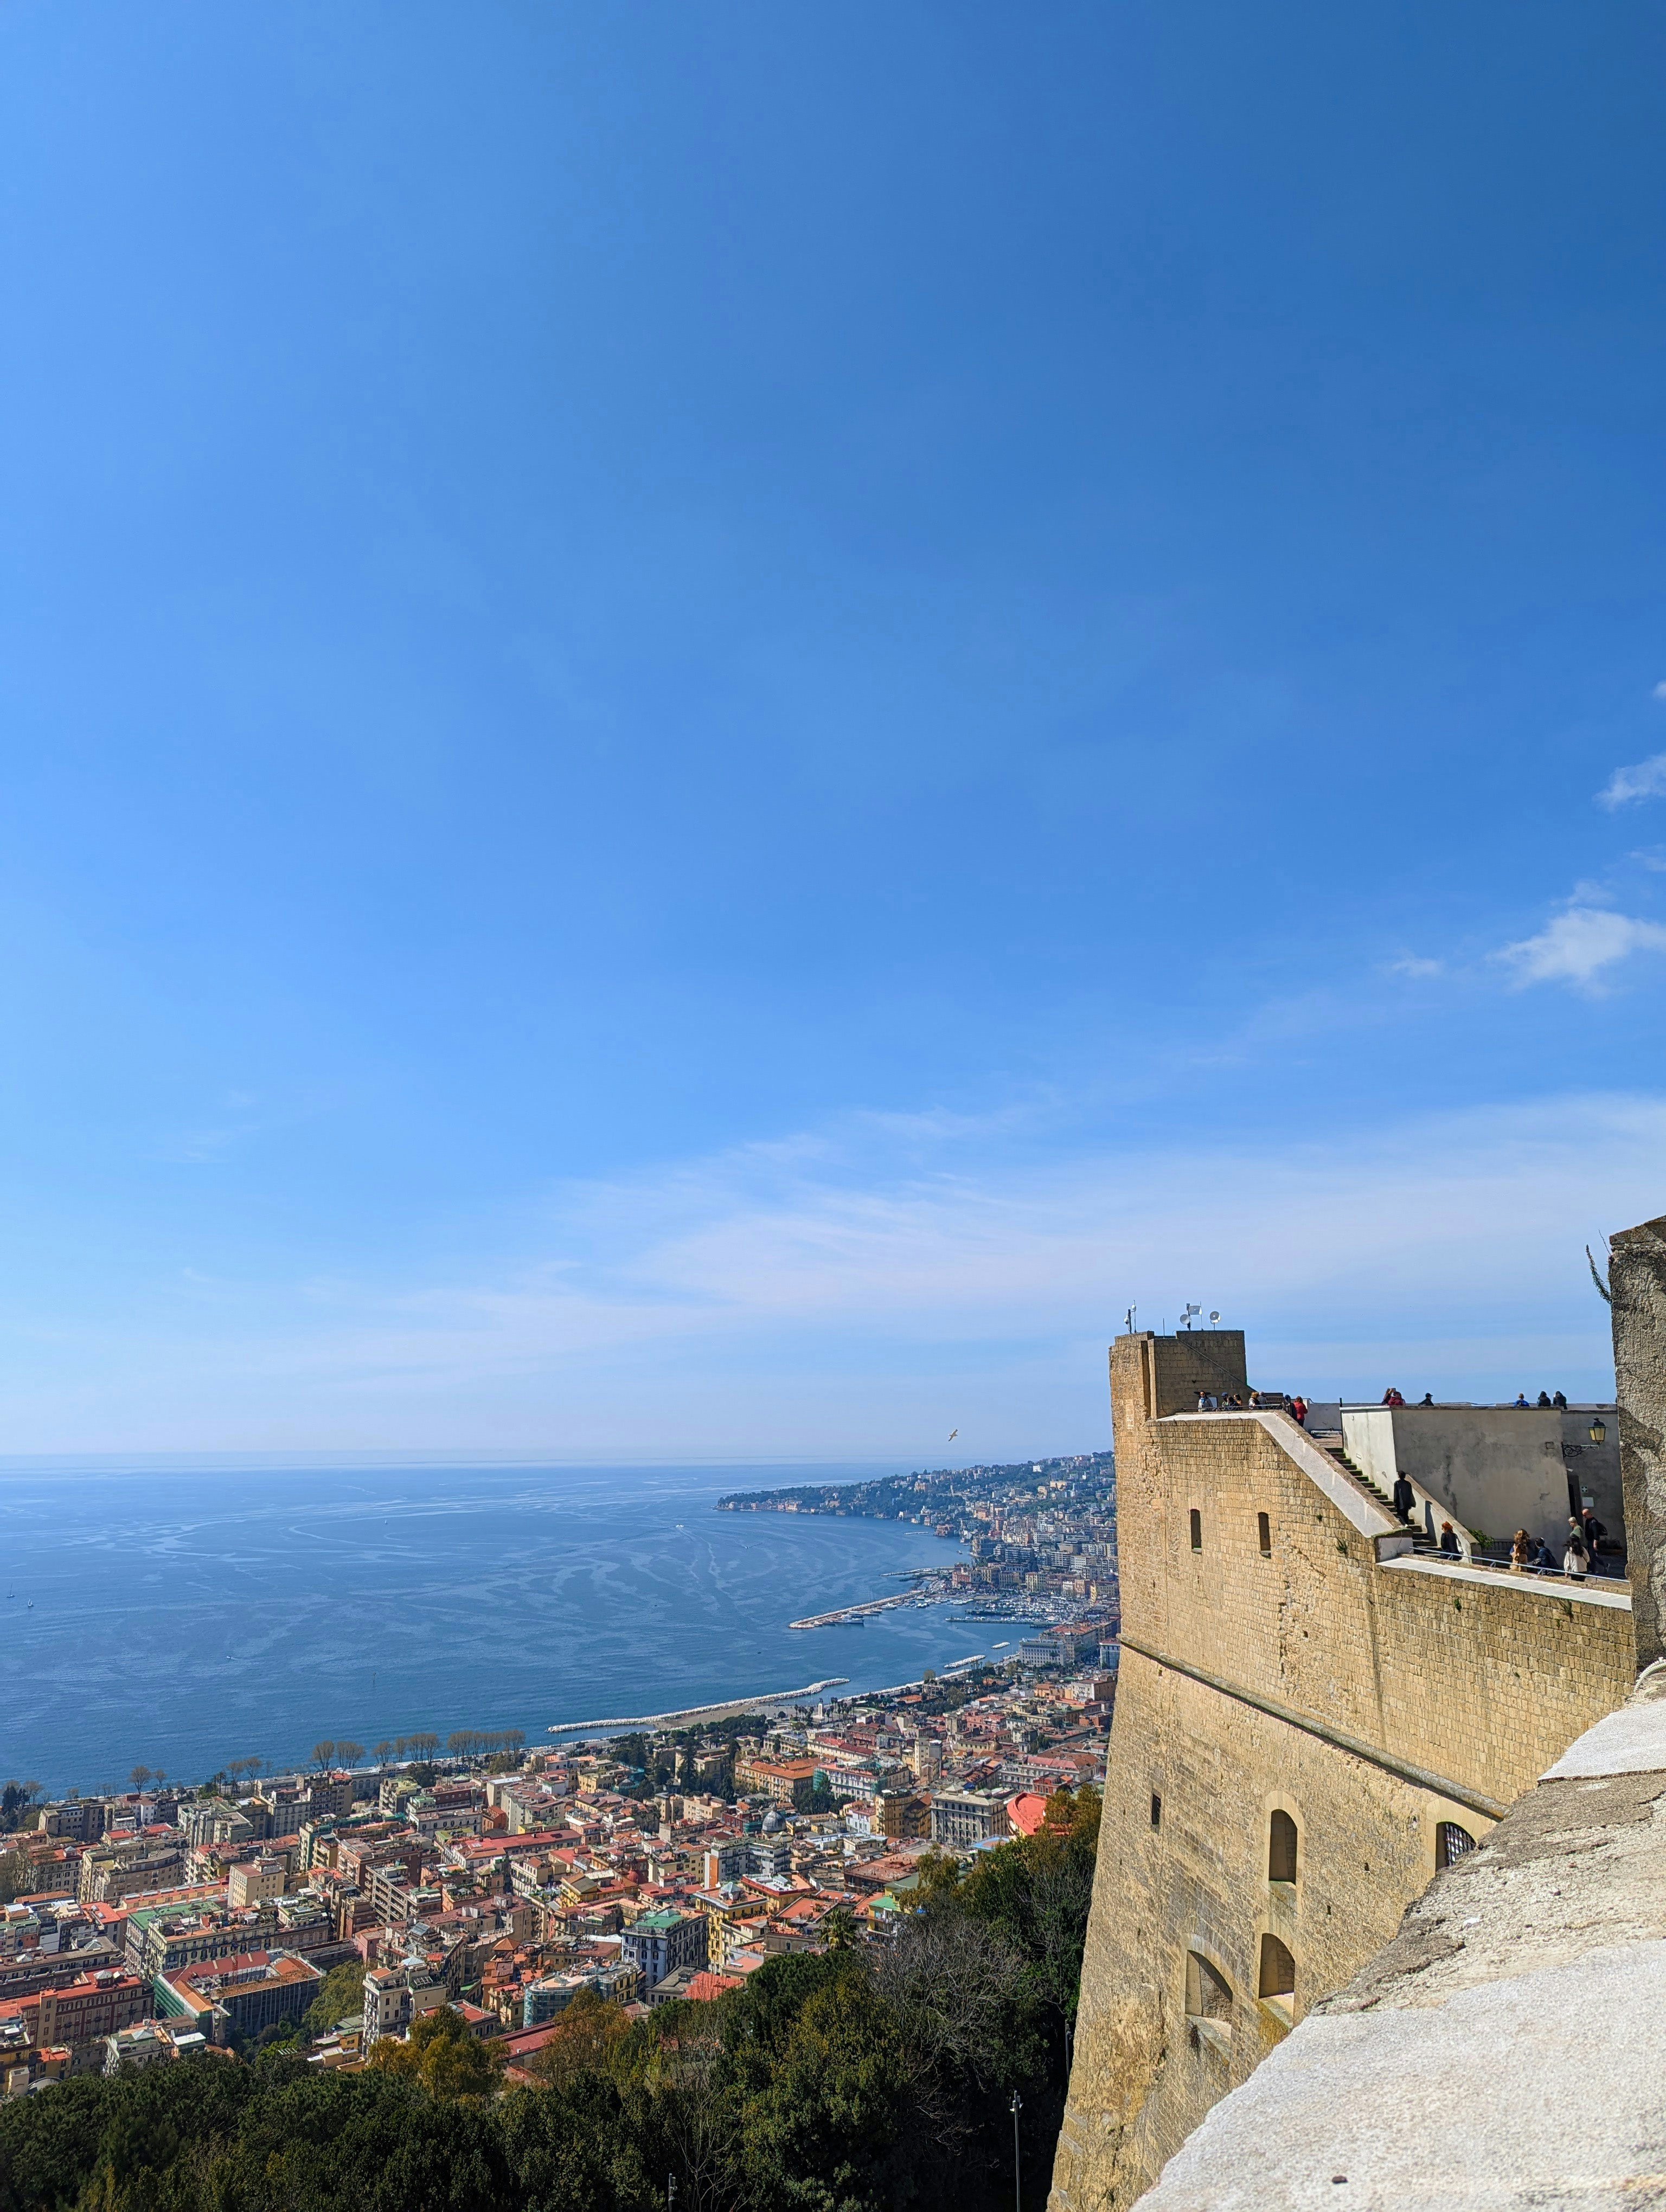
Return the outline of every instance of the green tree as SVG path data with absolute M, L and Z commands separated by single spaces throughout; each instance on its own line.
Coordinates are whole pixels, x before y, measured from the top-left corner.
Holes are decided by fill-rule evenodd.
M 864 1974 L 843 1972 L 830 1979 L 804 2002 L 767 2077 L 745 2103 L 742 2122 L 743 2157 L 753 2194 L 766 2206 L 815 2208 L 815 2212 L 875 2212 L 891 2201 L 881 2178 L 901 2112 L 906 2087 L 901 2039 L 895 2015 Z
M 940 1908 L 956 1901 L 962 1882 L 962 1873 L 958 1859 L 937 1846 L 921 1854 L 915 1864 L 920 1902 L 928 1909 Z
M 434 2097 L 446 2100 L 486 2098 L 502 2078 L 503 2053 L 475 2037 L 459 2014 L 447 2005 L 413 2022 L 407 2041 L 382 2038 L 372 2047 L 368 2063 L 373 2068 L 416 2081 Z
M 1050 2013 L 1058 2028 L 1074 2022 L 1095 1869 L 1102 1802 L 1097 1791 L 1085 1788 L 1075 1795 L 1059 1792 L 1048 1799 L 1043 1826 L 1036 1834 L 980 1856 L 957 1893 L 959 1908 L 1000 1932 L 1025 1960 L 1025 1979 L 1032 1994 Z
M 827 1914 L 823 1923 L 823 1934 L 829 1951 L 835 1954 L 852 1950 L 857 1943 L 860 1929 L 854 1915 L 848 1906 L 838 1904 Z
M 9 1780 L 0 1788 L 0 1832 L 15 1830 L 35 1798 L 41 1793 L 39 1782 Z
M 564 2087 L 584 2073 L 605 2073 L 629 2024 L 623 2005 L 603 1999 L 596 1991 L 585 1988 L 575 1994 L 558 2017 L 550 2038 L 535 2055 L 528 2069 L 542 2087 Z
M 332 1966 L 326 1973 L 318 1994 L 304 2018 L 307 2033 L 315 2038 L 332 2032 L 339 2021 L 361 2011 L 362 2005 L 362 1988 L 368 1966 L 357 1959 Z
M 512 2200 L 522 2212 L 663 2212 L 667 2164 L 662 2142 L 646 2146 L 636 2113 L 627 2112 L 616 2085 L 604 2075 L 587 2071 L 557 2091 L 509 2095 L 495 2108 L 516 2192 Z M 684 2187 L 678 2197 L 678 2212 L 709 2212 L 709 2208 L 693 2200 Z

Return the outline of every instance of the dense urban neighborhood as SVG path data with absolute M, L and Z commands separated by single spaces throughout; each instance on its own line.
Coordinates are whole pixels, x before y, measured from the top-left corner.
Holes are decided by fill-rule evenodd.
M 321 1741 L 309 1771 L 273 1775 L 246 1759 L 187 1790 L 138 1766 L 125 1790 L 41 1802 L 35 1785 L 11 1781 L 0 1799 L 0 2080 L 13 2098 L 78 2075 L 293 2041 L 315 2069 L 355 2069 L 443 2007 L 496 2051 L 508 2082 L 535 2079 L 536 2062 L 580 1993 L 637 2016 L 675 2001 L 709 2002 L 740 1987 L 770 1958 L 883 1939 L 917 1907 L 923 1881 L 1041 1829 L 1049 1798 L 1098 1788 L 1116 1675 L 1113 1498 L 1108 1455 L 726 1498 L 724 1508 L 909 1515 L 963 1540 L 970 1556 L 900 1597 L 964 1600 L 968 1621 L 1025 1625 L 935 1677 L 883 1692 L 616 1734 L 546 1750 L 527 1748 L 520 1731 L 423 1735 L 376 1746 Z
M 1116 1678 L 1116 1591 L 1109 1464 L 1087 1457 L 725 1502 L 727 1507 L 912 1514 L 963 1541 L 955 1564 L 866 1604 L 952 1601 L 970 1624 L 964 1659 L 889 1690 L 767 1698 L 530 1747 L 519 1729 L 319 1741 L 307 1769 L 275 1774 L 251 1757 L 187 1787 L 138 1765 L 125 1787 L 48 1800 L 27 1780 L 0 1791 L 0 2204 L 73 2203 L 93 2183 L 112 2207 L 152 2203 L 163 2167 L 122 2178 L 107 2170 L 133 2098 L 162 2126 L 167 2187 L 181 2205 L 266 2204 L 272 2100 L 337 2116 L 283 2155 L 306 2166 L 284 2203 L 443 2205 L 464 2128 L 509 2196 L 530 2208 L 697 2201 L 713 2156 L 727 2179 L 707 2203 L 783 2202 L 824 2161 L 926 2206 L 939 2201 L 944 2130 L 983 2169 L 1050 2142 L 1062 2106 Z M 814 2095 L 838 2107 L 813 2142 L 760 2128 L 759 2101 L 787 2094 L 811 2039 Z M 556 2186 L 544 2134 L 581 2125 L 597 2161 Z M 265 2162 L 240 2199 L 213 2160 L 242 2158 L 245 2136 Z M 843 2060 L 830 2022 L 860 2009 Z

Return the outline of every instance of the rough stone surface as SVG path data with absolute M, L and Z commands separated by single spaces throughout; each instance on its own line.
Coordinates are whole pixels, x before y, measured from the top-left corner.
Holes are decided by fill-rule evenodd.
M 1631 1614 L 1622 1590 L 1552 1595 L 1532 1580 L 1418 1562 L 1414 1572 L 1376 1558 L 1381 1505 L 1283 1415 L 1196 1416 L 1185 1339 L 1120 1338 L 1111 1354 L 1125 1642 L 1070 2094 L 1054 2174 L 1055 2212 L 1117 2212 L 1140 2197 L 1213 2105 L 1243 2081 L 1320 1999 L 1341 1988 L 1400 1931 L 1402 1912 L 1434 1877 L 1441 1824 L 1451 1822 L 1479 1842 L 1491 1829 L 1474 1802 L 1507 1806 L 1584 1730 L 1626 1697 L 1633 1676 Z M 1421 1983 L 1450 1973 L 1468 1938 L 1440 1921 L 1414 1930 L 1400 1969 Z M 1230 2017 L 1196 2027 L 1185 2012 L 1189 1952 L 1205 1960 L 1231 1990 Z M 1258 1998 L 1263 1938 L 1272 1936 L 1295 1956 L 1296 1991 L 1284 2008 Z M 1269 1822 L 1275 1809 L 1294 1820 L 1299 1838 L 1296 1881 L 1270 1880 Z M 1167 1657 L 1286 1710 L 1286 1721 L 1163 1662 Z M 1420 1783 L 1363 1753 L 1415 1768 Z
M 1355 2212 L 1401 2212 L 1422 2205 L 1451 2212 L 1620 2212 L 1666 2205 L 1666 2074 L 1639 2063 L 1666 2003 L 1666 1951 L 1659 1943 L 1599 1948 L 1569 1964 L 1463 1992 L 1440 2011 L 1311 2020 L 1256 2076 L 1253 2112 L 1230 2100 L 1211 2114 L 1145 2200 L 1147 2212 L 1273 2212 L 1327 2204 Z
M 1318 2007 L 1245 2085 L 1216 2107 L 1173 2159 L 1144 2202 L 1148 2212 L 1280 2212 L 1322 2202 L 1374 2211 L 1425 2203 L 1456 2212 L 1666 2205 L 1666 2071 L 1658 2062 L 1666 1976 L 1666 1711 L 1658 1684 L 1644 1684 L 1631 1706 L 1633 1771 L 1552 1774 L 1514 1806 L 1482 1849 L 1444 1872 L 1408 1913 L 1402 1933 L 1347 1988 Z
M 1544 1780 L 1652 1771 L 1659 1765 L 1661 1717 L 1651 1709 L 1666 1701 L 1666 1661 L 1656 1661 L 1643 1671 L 1626 1705 L 1584 1733 L 1547 1772 Z
M 1611 1241 L 1609 1282 L 1620 1429 L 1620 1466 L 1639 1665 L 1646 1667 L 1666 1653 L 1666 1218 L 1658 1218 L 1620 1233 Z

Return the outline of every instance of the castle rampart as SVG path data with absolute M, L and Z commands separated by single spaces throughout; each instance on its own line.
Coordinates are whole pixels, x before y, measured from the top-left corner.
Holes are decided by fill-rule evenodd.
M 1195 1412 L 1199 1392 L 1248 1396 L 1241 1334 L 1119 1337 L 1110 1352 L 1124 1646 L 1070 2098 L 1054 2174 L 1057 2212 L 1095 2212 L 1134 2203 L 1213 2105 L 1244 2078 L 1316 2002 L 1346 1984 L 1395 1932 L 1404 1910 L 1449 1858 L 1467 1852 L 1574 1738 L 1625 1698 L 1635 1674 L 1630 1598 L 1622 1584 L 1538 1581 L 1420 1555 L 1380 1497 L 1282 1412 Z

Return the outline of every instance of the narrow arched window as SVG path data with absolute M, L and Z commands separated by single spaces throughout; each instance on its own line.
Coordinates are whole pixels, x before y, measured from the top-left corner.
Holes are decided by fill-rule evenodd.
M 1272 1813 L 1269 1827 L 1268 1878 L 1270 1881 L 1293 1883 L 1297 1877 L 1298 1832 L 1295 1820 L 1286 1812 L 1279 1808 Z
M 1475 1838 L 1460 1825 L 1450 1821 L 1440 1821 L 1436 1826 L 1436 1858 L 1438 1869 L 1444 1869 L 1477 1848 Z
M 1262 1937 L 1258 1995 L 1264 1999 L 1293 1996 L 1295 1989 L 1295 1962 L 1292 1953 L 1280 1938 L 1270 1933 Z
M 1197 1509 L 1190 1509 L 1189 1516 L 1190 1547 L 1194 1552 L 1201 1552 L 1202 1548 L 1202 1536 L 1201 1511 Z
M 1271 1557 L 1270 1519 L 1268 1514 L 1263 1511 L 1257 1514 L 1258 1547 L 1262 1557 Z
M 1188 1954 L 1186 1983 L 1186 2012 L 1189 2018 L 1230 2021 L 1233 1996 L 1229 1984 L 1212 1963 L 1195 1951 Z

